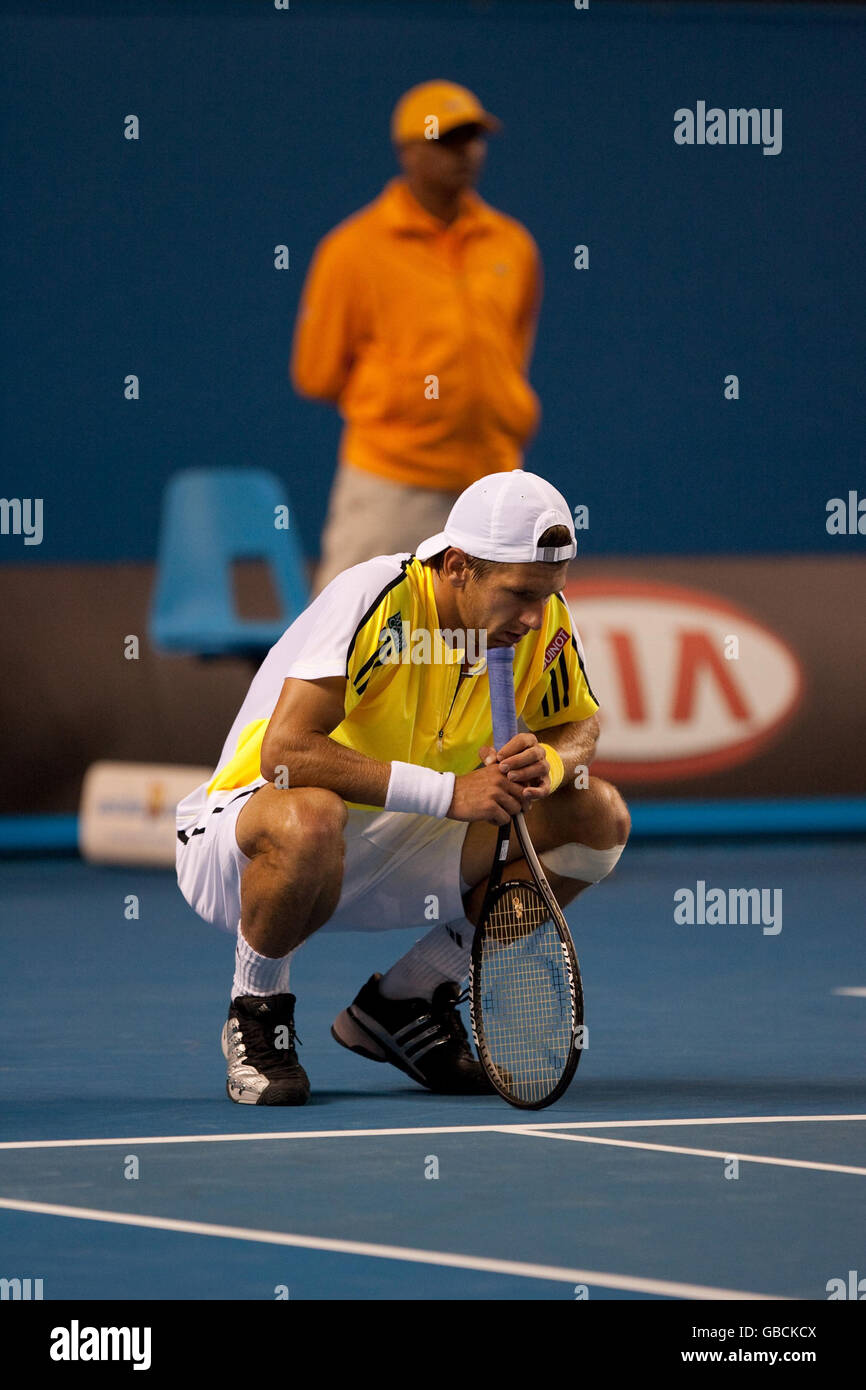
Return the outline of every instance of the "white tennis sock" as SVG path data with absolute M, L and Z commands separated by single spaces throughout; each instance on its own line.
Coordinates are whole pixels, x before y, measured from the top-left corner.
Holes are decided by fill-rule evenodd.
M 231 993 L 232 1000 L 242 995 L 265 996 L 289 992 L 289 968 L 293 951 L 281 958 L 268 958 L 257 953 L 244 938 L 240 923 L 238 927 L 234 978 Z
M 385 997 L 393 999 L 421 998 L 430 1000 L 437 986 L 447 981 L 455 981 L 460 985 L 468 974 L 474 928 L 465 916 L 444 924 L 438 924 L 389 969 L 379 982 L 379 988 Z

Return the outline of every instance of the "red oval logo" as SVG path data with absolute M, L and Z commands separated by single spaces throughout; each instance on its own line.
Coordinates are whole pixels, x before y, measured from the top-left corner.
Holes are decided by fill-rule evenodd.
M 788 644 L 739 607 L 712 594 L 674 586 L 614 579 L 576 581 L 564 591 L 586 654 L 586 669 L 600 708 L 599 756 L 592 769 L 600 775 L 644 783 L 693 776 L 748 761 L 791 719 L 802 698 L 804 680 L 800 662 Z

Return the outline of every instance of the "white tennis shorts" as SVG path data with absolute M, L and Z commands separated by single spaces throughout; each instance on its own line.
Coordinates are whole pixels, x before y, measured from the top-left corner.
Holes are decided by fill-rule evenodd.
M 344 829 L 345 853 L 342 891 L 335 913 L 320 930 L 376 931 L 406 928 L 427 928 L 462 917 L 464 913 L 460 864 L 467 823 L 408 813 L 360 809 L 348 806 L 348 821 Z M 186 827 L 185 840 L 177 839 L 176 863 L 179 888 L 188 904 L 205 920 L 235 933 L 241 917 L 241 878 L 250 861 L 236 841 L 236 821 L 241 810 L 264 780 L 260 779 L 253 784 L 214 795 L 194 827 Z

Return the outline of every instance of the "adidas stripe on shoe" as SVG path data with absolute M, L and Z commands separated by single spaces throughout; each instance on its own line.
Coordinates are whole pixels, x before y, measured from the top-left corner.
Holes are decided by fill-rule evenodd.
M 378 986 L 382 975 L 374 974 L 361 989 L 352 1004 L 335 1019 L 331 1032 L 337 1042 L 357 1054 L 378 1062 L 390 1062 L 429 1090 L 443 1094 L 493 1094 L 494 1090 L 473 1054 L 458 1008 L 464 997 L 455 982 L 442 983 L 434 992 L 432 1001 L 422 999 L 392 1000 L 382 995 Z

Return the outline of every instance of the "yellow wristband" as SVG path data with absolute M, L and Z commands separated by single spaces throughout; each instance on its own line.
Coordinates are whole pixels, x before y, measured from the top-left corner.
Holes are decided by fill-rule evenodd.
M 544 748 L 548 763 L 551 787 L 551 791 L 555 791 L 563 781 L 564 775 L 564 764 L 559 754 L 550 744 L 540 743 L 540 747 Z

